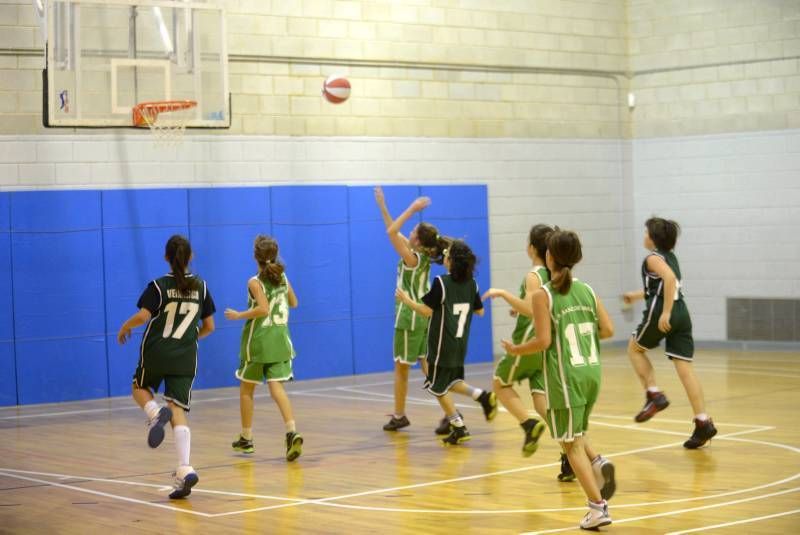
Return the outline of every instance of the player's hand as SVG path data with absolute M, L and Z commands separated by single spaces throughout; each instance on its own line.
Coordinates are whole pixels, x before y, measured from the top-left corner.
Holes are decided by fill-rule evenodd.
M 659 330 L 665 333 L 669 332 L 671 330 L 670 319 L 670 313 L 662 313 L 658 321 L 658 326 Z
M 235 310 L 230 308 L 226 308 L 224 312 L 224 316 L 229 320 L 235 320 L 240 319 L 239 312 Z
M 518 317 L 519 313 L 515 310 L 513 309 L 509 309 L 509 316 L 513 318 L 514 318 Z
M 637 292 L 625 292 L 622 296 L 623 302 L 626 304 L 631 304 L 635 301 L 637 300 Z
M 407 292 L 399 288 L 396 288 L 395 295 L 396 299 L 397 299 L 405 303 L 407 303 L 411 301 L 411 299 Z
M 501 339 L 501 344 L 507 353 L 512 355 L 516 355 L 515 349 L 515 345 L 509 340 L 503 339 L 502 341 Z
M 432 202 L 429 197 L 418 197 L 412 204 L 412 209 L 415 211 L 420 211 L 429 206 Z
M 376 202 L 381 206 L 385 204 L 385 199 L 382 187 L 378 186 L 377 185 L 374 189 L 374 194 Z
M 492 288 L 490 288 L 482 295 L 481 300 L 493 299 L 493 298 L 502 296 L 504 290 L 500 289 Z
M 121 345 L 125 344 L 127 341 L 131 336 L 131 329 L 129 328 L 121 328 L 118 333 L 117 338 L 118 343 Z

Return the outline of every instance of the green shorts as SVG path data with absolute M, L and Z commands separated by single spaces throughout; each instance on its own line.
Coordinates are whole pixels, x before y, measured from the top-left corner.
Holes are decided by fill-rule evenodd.
M 589 416 L 594 405 L 581 405 L 583 406 L 574 407 L 567 409 L 548 409 L 547 414 L 548 425 L 550 429 L 552 437 L 560 442 L 572 442 L 577 437 L 584 435 L 588 431 Z
M 659 346 L 662 339 L 666 339 L 666 349 L 665 353 L 668 358 L 689 361 L 693 360 L 694 347 L 691 318 L 686 305 L 683 299 L 674 302 L 670 320 L 671 329 L 667 334 L 658 329 L 658 321 L 663 308 L 663 299 L 654 299 L 649 308 L 645 308 L 642 321 L 633 333 L 633 337 L 636 344 L 643 349 L 652 349 Z
M 270 363 L 256 362 L 241 362 L 239 367 L 235 373 L 236 378 L 241 381 L 250 383 L 261 384 L 266 380 L 268 382 L 281 382 L 293 380 L 292 359 L 286 361 Z
M 162 375 L 154 372 L 150 372 L 145 368 L 137 367 L 133 380 L 134 387 L 148 389 L 154 394 L 158 392 L 160 384 L 164 381 L 164 391 L 163 398 L 182 408 L 188 412 L 190 410 L 191 398 L 191 390 L 194 379 L 193 376 Z
M 529 379 L 530 391 L 545 394 L 543 371 L 542 366 L 543 362 L 543 358 L 541 353 L 531 355 L 523 356 L 504 355 L 497 363 L 494 373 L 494 378 L 504 386 L 510 386 L 515 382 L 521 382 L 525 379 Z
M 394 336 L 394 361 L 398 362 L 411 366 L 415 365 L 420 358 L 424 358 L 427 352 L 427 329 L 407 330 L 395 329 Z
M 428 364 L 428 374 L 422 388 L 435 396 L 440 397 L 448 393 L 451 388 L 457 383 L 464 380 L 465 375 L 463 366 L 457 367 L 438 367 L 429 361 Z

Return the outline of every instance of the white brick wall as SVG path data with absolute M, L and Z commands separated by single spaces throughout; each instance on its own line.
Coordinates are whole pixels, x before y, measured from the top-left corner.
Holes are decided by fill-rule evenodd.
M 641 244 L 644 220 L 653 215 L 674 219 L 681 224 L 683 231 L 676 248 L 684 278 L 684 286 L 693 320 L 695 336 L 701 340 L 724 340 L 726 336 L 726 297 L 800 298 L 800 292 L 800 197 L 800 129 L 784 131 L 638 140 L 633 141 L 633 172 L 635 179 L 632 195 L 635 207 L 629 239 L 635 252 L 634 271 L 625 273 L 631 289 L 638 285 L 638 267 L 645 252 Z
M 388 183 L 488 183 L 489 200 L 492 285 L 515 290 L 530 264 L 524 251 L 529 227 L 539 221 L 577 230 L 584 241 L 584 259 L 577 269 L 577 275 L 593 284 L 619 322 L 617 297 L 621 290 L 624 246 L 621 212 L 623 193 L 622 168 L 622 141 L 421 139 L 371 138 L 299 138 L 248 136 L 189 136 L 179 148 L 156 148 L 148 135 L 93 135 L 0 136 L 0 184 L 3 190 L 192 186 L 227 186 L 259 184 L 338 183 L 361 184 Z M 495 303 L 494 326 L 497 340 L 511 332 L 512 322 L 503 303 Z M 390 203 L 395 214 L 403 207 Z

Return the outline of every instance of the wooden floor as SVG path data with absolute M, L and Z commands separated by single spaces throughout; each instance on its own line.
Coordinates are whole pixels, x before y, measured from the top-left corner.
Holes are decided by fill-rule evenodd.
M 192 460 L 201 480 L 189 499 L 175 503 L 166 499 L 175 457 L 171 433 L 157 451 L 146 447 L 144 417 L 129 398 L 0 409 L 0 533 L 98 533 L 102 530 L 171 533 L 476 533 L 573 532 L 585 510 L 585 498 L 577 483 L 557 482 L 558 445 L 546 437 L 536 455 L 525 460 L 520 453 L 522 434 L 513 417 L 502 411 L 494 422 L 485 422 L 475 402 L 459 398 L 473 440 L 464 447 L 440 447 L 432 431 L 441 415 L 437 405 L 420 389 L 421 377 L 414 374 L 408 412 L 413 425 L 395 434 L 380 430 L 393 405 L 390 373 L 328 380 L 301 381 L 289 386 L 299 428 L 306 440 L 304 456 L 290 465 L 283 458 L 283 424 L 264 386 L 256 405 L 255 455 L 233 453 L 229 444 L 239 431 L 237 388 L 196 392 L 191 416 Z M 603 389 L 592 418 L 590 436 L 595 447 L 616 463 L 619 488 L 609 507 L 615 523 L 602 530 L 615 533 L 800 533 L 800 354 L 783 352 L 702 351 L 695 357 L 709 406 L 720 433 L 706 449 L 687 451 L 681 445 L 690 432 L 691 410 L 670 363 L 659 356 L 656 360 L 659 383 L 671 399 L 671 407 L 646 424 L 636 425 L 631 419 L 642 403 L 642 393 L 621 349 L 604 352 Z M 490 385 L 490 365 L 468 366 L 467 381 L 478 386 Z

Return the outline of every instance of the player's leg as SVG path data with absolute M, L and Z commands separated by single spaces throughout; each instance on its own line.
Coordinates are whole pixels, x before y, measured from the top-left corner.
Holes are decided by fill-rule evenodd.
M 629 341 L 627 351 L 632 367 L 646 390 L 645 395 L 645 402 L 641 410 L 635 416 L 635 422 L 644 422 L 648 420 L 658 412 L 668 407 L 669 402 L 664 394 L 656 384 L 655 373 L 652 364 L 646 354 L 646 350 L 651 347 L 657 347 L 660 338 L 653 344 L 651 339 L 648 345 L 642 345 L 647 335 L 652 333 L 645 333 L 645 336 L 638 340 L 635 334 Z M 652 339 L 656 339 L 658 335 L 653 335 Z M 647 328 L 652 332 L 653 326 Z
M 280 412 L 285 424 L 286 430 L 285 442 L 286 446 L 286 459 L 291 462 L 298 458 L 302 453 L 303 437 L 297 431 L 291 403 L 287 394 L 283 386 L 283 382 L 293 380 L 293 374 L 291 360 L 279 363 L 273 363 L 268 366 L 267 373 L 267 382 L 270 394 L 278 406 Z
M 172 417 L 171 421 L 177 458 L 177 465 L 173 492 L 169 495 L 170 499 L 181 499 L 191 494 L 191 489 L 198 483 L 199 478 L 190 462 L 191 440 L 191 434 L 188 424 L 187 414 L 190 409 L 191 395 L 191 386 L 195 377 L 183 376 L 165 376 L 165 391 L 164 396 L 172 412 Z
M 494 392 L 484 390 L 471 386 L 462 380 L 455 384 L 451 389 L 453 392 L 470 397 L 481 405 L 485 417 L 488 422 L 494 419 L 497 413 L 497 398 Z
M 254 381 L 245 380 L 241 380 L 240 385 L 240 417 L 242 429 L 238 438 L 231 444 L 234 450 L 249 454 L 254 452 L 253 431 L 254 396 L 255 388 L 258 383 Z
M 167 406 L 159 406 L 154 398 L 153 391 L 157 389 L 162 381 L 162 377 L 147 372 L 143 368 L 138 368 L 134 376 L 132 386 L 132 397 L 145 413 L 148 419 L 148 445 L 152 448 L 158 447 L 163 441 L 165 435 L 164 428 L 167 423 L 172 417 L 171 409 Z

